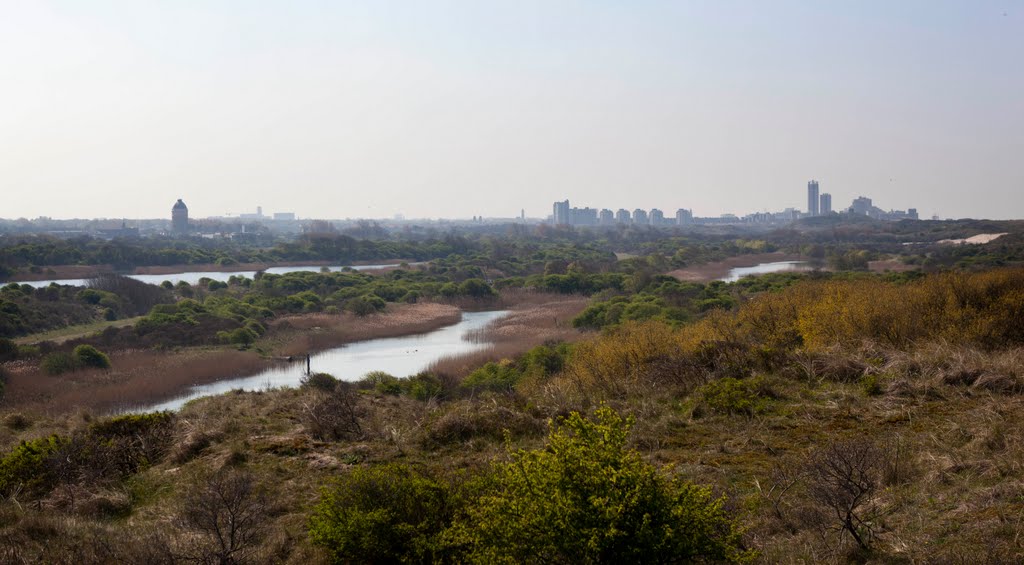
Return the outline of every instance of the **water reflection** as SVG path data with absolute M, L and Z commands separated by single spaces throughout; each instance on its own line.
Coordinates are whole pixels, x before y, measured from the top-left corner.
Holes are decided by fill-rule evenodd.
M 726 282 L 735 282 L 746 276 L 778 272 L 797 271 L 807 271 L 813 268 L 807 261 L 781 261 L 779 262 L 764 263 L 750 267 L 739 267 L 730 270 L 727 276 L 719 279 Z
M 428 333 L 410 336 L 369 340 L 350 344 L 314 355 L 310 361 L 313 372 L 326 372 L 341 380 L 357 381 L 370 371 L 383 371 L 398 377 L 410 376 L 425 370 L 434 362 L 446 357 L 468 353 L 488 347 L 491 344 L 474 342 L 466 339 L 468 334 L 485 326 L 490 322 L 504 315 L 508 311 L 464 312 L 460 322 Z M 250 377 L 234 378 L 194 387 L 182 396 L 162 403 L 132 408 L 127 412 L 150 412 L 162 410 L 177 410 L 191 399 L 224 393 L 237 389 L 253 391 L 271 388 L 298 386 L 304 373 L 305 363 L 298 362 L 285 364 Z
M 257 271 L 216 271 L 214 272 L 190 272 L 167 274 L 141 274 L 125 275 L 128 277 L 145 283 L 158 285 L 165 281 L 169 281 L 174 284 L 183 281 L 191 285 L 197 284 L 200 279 L 205 278 L 225 283 L 231 276 L 241 276 L 252 279 Z M 82 278 L 78 279 L 60 279 L 18 282 L 18 284 L 26 284 L 35 288 L 40 288 L 48 286 L 52 283 L 74 286 L 86 286 L 89 279 Z M 321 271 L 324 266 L 304 266 L 274 267 L 263 271 L 270 274 L 285 274 L 295 272 L 310 272 Z M 346 268 L 350 268 L 359 271 L 398 267 L 396 263 L 350 266 L 330 266 L 326 268 L 332 272 L 336 272 Z M 412 266 L 424 264 L 424 262 L 407 263 Z

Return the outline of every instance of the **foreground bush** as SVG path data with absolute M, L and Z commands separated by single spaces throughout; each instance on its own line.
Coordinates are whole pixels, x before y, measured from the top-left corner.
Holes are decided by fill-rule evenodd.
M 742 547 L 735 522 L 725 512 L 722 499 L 715 499 L 709 490 L 668 476 L 642 460 L 638 453 L 626 448 L 626 438 L 633 419 L 625 420 L 609 408 L 600 408 L 592 422 L 574 411 L 559 427 L 552 426 L 546 449 L 513 453 L 513 462 L 496 466 L 489 491 L 468 507 L 446 536 L 471 562 L 492 563 L 546 562 L 599 563 L 678 562 L 705 560 L 741 562 L 750 560 L 754 555 Z
M 336 483 L 323 491 L 321 500 L 315 508 L 309 524 L 309 534 L 314 543 L 327 549 L 335 562 L 429 562 L 439 549 L 438 536 L 450 520 L 450 512 L 447 504 L 448 492 L 446 487 L 403 466 L 385 465 L 371 468 L 356 468 L 352 472 L 337 479 Z

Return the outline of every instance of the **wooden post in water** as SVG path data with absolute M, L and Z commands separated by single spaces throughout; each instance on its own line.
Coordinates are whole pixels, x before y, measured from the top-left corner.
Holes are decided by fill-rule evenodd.
M 307 352 L 306 359 L 306 374 L 307 376 L 311 375 L 310 360 L 310 356 Z

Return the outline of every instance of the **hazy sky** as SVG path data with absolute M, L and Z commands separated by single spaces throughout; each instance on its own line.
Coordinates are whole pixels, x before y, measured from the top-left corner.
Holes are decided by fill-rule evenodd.
M 815 177 L 838 209 L 863 194 L 885 209 L 910 207 L 947 217 L 1024 218 L 1024 1 L 636 1 L 287 1 L 0 1 L 0 217 L 165 217 L 176 199 L 184 198 L 194 218 L 254 211 L 294 211 L 301 217 L 442 217 L 548 215 L 555 199 L 601 208 L 691 208 L 699 216 L 806 207 L 806 181 Z

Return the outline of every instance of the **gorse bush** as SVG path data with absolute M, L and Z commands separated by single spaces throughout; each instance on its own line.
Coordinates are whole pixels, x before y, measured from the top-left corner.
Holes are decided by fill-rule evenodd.
M 422 475 L 407 467 L 395 465 L 381 465 L 368 468 L 356 468 L 324 489 L 309 521 L 309 535 L 314 543 L 325 548 L 336 563 L 359 562 L 432 562 L 441 548 L 439 535 L 451 520 L 448 487 Z
M 67 436 L 55 435 L 21 443 L 0 459 L 0 495 L 6 496 L 18 491 L 32 498 L 44 495 L 60 484 L 79 482 L 89 484 L 101 484 L 118 480 L 162 460 L 173 437 L 174 414 L 166 412 L 124 416 L 97 421 L 85 429 Z
M 489 362 L 469 374 L 462 382 L 463 387 L 476 390 L 489 390 L 499 392 L 508 392 L 514 389 L 515 385 L 522 377 L 522 373 L 518 371 L 511 361 L 506 359 L 499 362 Z
M 712 561 L 745 562 L 754 556 L 741 545 L 736 525 L 723 508 L 723 500 L 714 498 L 709 490 L 675 478 L 643 461 L 639 454 L 625 446 L 632 419 L 624 419 L 608 407 L 598 409 L 592 421 L 574 412 L 559 425 L 551 427 L 546 449 L 513 452 L 513 461 L 496 467 L 487 488 L 454 523 L 446 538 L 469 562 L 488 563 L 554 562 L 563 563 L 614 563 Z
M 765 412 L 768 407 L 769 399 L 765 393 L 766 386 L 762 377 L 755 377 L 744 379 L 738 379 L 727 377 L 710 382 L 698 389 L 704 402 L 713 410 L 717 412 L 731 414 L 741 414 L 752 416 Z
M 68 438 L 56 435 L 46 437 L 31 441 L 24 441 L 15 447 L 0 460 L 0 495 L 7 496 L 19 491 L 32 495 L 48 492 L 56 482 L 49 464 L 54 455 L 68 444 Z

